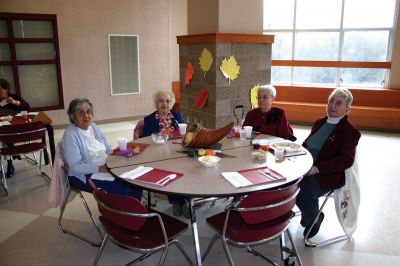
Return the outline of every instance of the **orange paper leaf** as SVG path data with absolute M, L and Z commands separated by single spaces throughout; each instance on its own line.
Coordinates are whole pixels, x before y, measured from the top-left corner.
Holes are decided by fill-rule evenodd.
M 189 84 L 190 82 L 193 77 L 194 71 L 193 66 L 191 62 L 188 62 L 185 68 L 185 73 L 184 86 L 190 85 Z

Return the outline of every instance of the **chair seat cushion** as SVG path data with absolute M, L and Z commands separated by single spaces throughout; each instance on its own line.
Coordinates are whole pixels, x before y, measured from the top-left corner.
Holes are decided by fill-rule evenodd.
M 118 242 L 133 248 L 144 249 L 153 249 L 161 246 L 164 244 L 164 240 L 161 227 L 159 221 L 157 217 L 148 218 L 145 224 L 140 231 L 135 231 L 129 230 L 117 225 L 112 222 L 108 220 L 103 216 L 100 216 L 99 218 L 104 227 L 108 234 Z M 187 224 L 175 218 L 163 213 L 159 212 L 155 210 L 149 210 L 149 212 L 154 213 L 158 213 L 162 218 L 167 234 L 168 240 L 171 240 L 175 238 L 180 234 L 187 230 L 188 226 Z
M 256 224 L 248 224 L 244 221 L 239 212 L 235 211 L 231 211 L 230 214 L 226 234 L 226 238 L 235 242 L 244 243 L 250 243 L 259 241 L 266 240 L 276 235 L 282 233 L 286 229 L 289 224 L 292 215 L 291 211 L 281 216 L 270 221 Z M 218 233 L 222 235 L 222 232 L 226 215 L 226 212 L 222 212 L 206 219 L 208 225 L 214 229 Z

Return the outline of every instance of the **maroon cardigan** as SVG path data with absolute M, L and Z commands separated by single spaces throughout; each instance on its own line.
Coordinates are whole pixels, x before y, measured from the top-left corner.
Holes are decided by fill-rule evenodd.
M 285 112 L 281 109 L 276 107 L 272 107 L 268 112 L 262 113 L 260 108 L 256 108 L 248 112 L 244 121 L 243 126 L 252 126 L 254 131 L 258 131 L 264 134 L 275 136 L 294 141 L 297 139 L 293 134 L 293 130 L 289 124 Z
M 345 176 L 344 171 L 353 165 L 357 145 L 361 135 L 358 129 L 348 120 L 348 115 L 342 118 L 323 145 L 317 159 L 313 164 L 318 167 L 320 173 L 316 175 L 317 182 L 322 188 L 331 189 L 335 189 L 345 185 Z M 313 126 L 310 134 L 304 142 L 303 145 L 304 147 L 306 142 L 327 120 L 327 116 L 316 121 Z

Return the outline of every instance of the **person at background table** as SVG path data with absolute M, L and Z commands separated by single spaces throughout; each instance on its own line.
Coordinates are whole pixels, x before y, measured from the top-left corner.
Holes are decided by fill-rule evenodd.
M 10 93 L 11 88 L 9 82 L 4 79 L 0 79 L 0 116 L 10 115 L 14 115 L 18 112 L 23 111 L 27 111 L 31 108 L 28 102 L 27 102 L 19 96 L 15 94 Z M 7 158 L 7 169 L 6 178 L 11 178 L 14 174 L 14 167 L 11 158 Z M 20 159 L 20 156 L 16 156 L 16 158 Z
M 153 100 L 156 111 L 145 117 L 144 118 L 144 122 L 143 129 L 141 137 L 149 136 L 153 133 L 161 132 L 167 134 L 171 136 L 172 132 L 179 130 L 178 123 L 185 123 L 184 119 L 181 113 L 173 111 L 172 108 L 175 102 L 175 97 L 173 93 L 168 91 L 157 91 L 153 96 Z
M 175 102 L 175 97 L 173 93 L 168 91 L 156 91 L 153 96 L 154 105 L 157 110 L 144 118 L 144 122 L 143 129 L 141 137 L 149 136 L 153 133 L 161 132 L 170 135 L 175 131 L 179 130 L 178 125 L 180 123 L 185 123 L 184 119 L 181 113 L 173 111 L 172 108 Z M 185 203 L 185 199 L 180 197 L 168 196 L 169 201 L 173 206 L 173 215 L 178 216 L 182 215 L 183 211 L 186 218 L 189 216 L 188 211 L 189 211 Z
M 0 79 L 0 106 L 2 114 L 5 110 L 14 111 L 14 114 L 21 111 L 27 111 L 31 108 L 30 107 L 29 103 L 27 102 L 21 97 L 15 94 L 11 94 L 10 91 L 11 90 L 10 85 L 8 81 L 4 79 Z
M 108 143 L 104 135 L 93 121 L 93 105 L 87 98 L 76 98 L 70 102 L 68 110 L 69 119 L 71 123 L 65 131 L 61 141 L 63 154 L 68 168 L 68 177 L 71 184 L 79 188 L 92 191 L 87 181 L 90 177 L 93 180 L 97 187 L 101 188 L 110 193 L 124 195 L 129 195 L 134 197 L 140 201 L 141 199 L 142 191 L 133 189 L 121 181 L 115 178 L 109 173 L 105 164 L 108 155 L 112 153 L 112 148 Z
M 348 117 L 353 99 L 351 92 L 347 89 L 341 88 L 337 88 L 330 94 L 326 109 L 328 115 L 317 120 L 312 127 L 311 132 L 302 145 L 311 153 L 314 162 L 312 168 L 300 183 L 300 191 L 297 197 L 296 203 L 301 212 L 301 224 L 305 229 L 304 236 L 317 216 L 319 211 L 318 198 L 330 191 L 342 187 L 345 183 L 345 170 L 353 165 L 357 146 L 361 135 L 359 131 L 350 121 Z M 308 238 L 315 236 L 318 232 L 324 216 L 322 212 L 316 223 L 311 230 Z
M 258 88 L 257 94 L 258 104 L 258 108 L 249 111 L 246 116 L 243 126 L 253 126 L 253 131 L 257 131 L 261 133 L 274 136 L 279 137 L 293 141 L 297 139 L 293 134 L 293 130 L 289 124 L 284 110 L 276 107 L 272 107 L 272 105 L 276 96 L 276 90 L 274 86 L 270 85 L 263 85 Z

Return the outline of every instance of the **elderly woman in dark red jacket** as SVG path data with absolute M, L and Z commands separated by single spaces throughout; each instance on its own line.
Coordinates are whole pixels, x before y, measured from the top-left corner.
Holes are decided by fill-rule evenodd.
M 339 188 L 345 184 L 345 176 L 344 171 L 353 165 L 358 141 L 361 136 L 359 131 L 349 120 L 347 115 L 350 110 L 353 97 L 349 90 L 341 88 L 337 88 L 331 94 L 328 99 L 327 110 L 327 116 L 316 121 L 313 126 L 310 134 L 302 145 L 313 155 L 314 163 L 309 173 L 300 183 L 300 191 L 297 197 L 296 203 L 301 212 L 301 225 L 305 227 L 304 236 L 317 216 L 319 211 L 318 198 L 331 190 Z M 309 233 L 308 238 L 315 236 L 318 232 L 324 216 L 322 212 L 318 220 Z
M 258 131 L 264 134 L 275 136 L 294 141 L 297 139 L 293 134 L 293 130 L 289 124 L 285 112 L 281 109 L 276 107 L 272 107 L 272 104 L 276 96 L 276 89 L 271 85 L 264 85 L 259 87 L 257 94 L 258 103 L 259 107 L 252 110 L 247 113 L 243 126 L 252 126 L 254 131 Z

